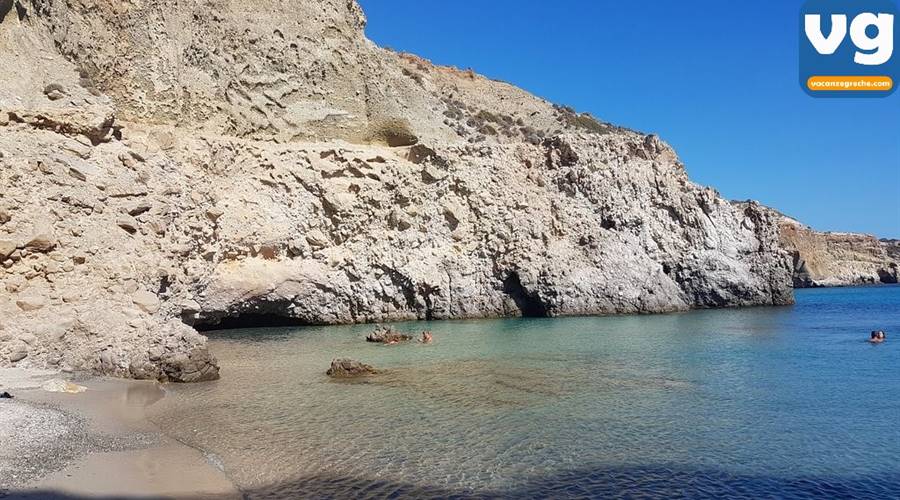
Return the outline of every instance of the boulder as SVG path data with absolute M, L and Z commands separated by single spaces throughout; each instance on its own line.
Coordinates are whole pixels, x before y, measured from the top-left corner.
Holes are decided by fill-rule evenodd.
M 48 252 L 56 246 L 56 241 L 52 234 L 48 232 L 41 232 L 36 234 L 26 243 L 25 248 L 35 252 Z
M 331 366 L 325 373 L 332 378 L 354 378 L 374 375 L 378 373 L 372 366 L 350 359 L 333 359 Z
M 207 210 L 206 215 L 209 220 L 213 222 L 217 222 L 224 214 L 224 210 L 218 207 L 214 207 Z
M 45 87 L 43 92 L 51 101 L 55 101 L 63 98 L 67 95 L 63 86 L 57 83 L 51 83 Z
M 29 332 L 25 332 L 25 333 L 20 334 L 19 339 L 26 344 L 31 345 L 32 345 L 37 341 L 37 337 L 33 334 Z
M 149 211 L 152 209 L 152 205 L 146 201 L 141 201 L 131 206 L 127 211 L 130 216 L 136 217 Z
M 77 180 L 82 181 L 86 181 L 87 177 L 85 173 L 81 170 L 75 167 L 70 167 L 68 172 L 69 176 Z
M 138 225 L 137 221 L 133 217 L 129 215 L 122 215 L 116 219 L 116 225 L 127 232 L 133 234 L 137 231 Z
M 314 248 L 322 248 L 326 247 L 330 245 L 329 239 L 322 231 L 314 229 L 308 232 L 305 237 L 310 246 Z
M 7 239 L 0 239 L 0 262 L 8 257 L 17 249 L 17 245 L 15 241 Z
M 10 362 L 15 363 L 22 360 L 28 356 L 28 346 L 23 342 L 19 341 L 15 341 L 12 346 L 11 351 L 8 358 Z
M 132 296 L 132 301 L 141 310 L 149 314 L 154 314 L 159 310 L 161 303 L 156 294 L 148 291 L 137 291 Z
M 39 310 L 46 305 L 46 298 L 40 295 L 30 295 L 22 295 L 16 300 L 16 304 L 21 310 L 26 312 Z
M 156 374 L 156 379 L 182 383 L 211 381 L 219 379 L 219 371 L 217 360 L 211 355 L 206 347 L 205 338 L 191 331 L 182 324 L 172 322 L 171 327 L 181 330 L 176 337 L 180 339 L 179 346 L 175 349 L 171 349 L 171 343 L 167 346 L 165 354 L 161 355 L 159 361 L 154 361 L 153 365 L 159 367 L 160 372 Z M 155 356 L 160 355 L 162 350 L 155 349 L 153 353 L 147 352 L 149 362 L 149 355 Z
M 390 344 L 395 344 L 407 341 L 412 340 L 412 336 L 407 334 L 401 333 L 393 329 L 392 327 L 379 326 L 365 338 L 367 342 Z

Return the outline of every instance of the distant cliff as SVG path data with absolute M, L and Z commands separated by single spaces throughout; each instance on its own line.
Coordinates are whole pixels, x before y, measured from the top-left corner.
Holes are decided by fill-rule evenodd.
M 895 263 L 900 263 L 900 239 L 881 239 L 880 242 L 885 250 L 886 253 L 889 260 Z
M 891 255 L 888 250 L 897 248 L 896 243 L 883 242 L 870 235 L 848 233 L 818 232 L 795 222 L 784 221 L 781 226 L 781 239 L 786 249 L 792 253 L 794 265 L 794 283 L 796 288 L 872 284 L 893 284 L 898 282 L 898 261 L 895 254 Z
M 840 232 L 820 232 L 800 222 L 773 209 L 769 208 L 771 216 L 779 219 L 780 241 L 782 245 L 791 255 L 793 267 L 793 281 L 795 288 L 826 287 L 898 283 L 898 268 L 900 268 L 900 240 L 878 239 L 871 235 Z M 746 206 L 741 202 L 737 202 L 737 206 Z

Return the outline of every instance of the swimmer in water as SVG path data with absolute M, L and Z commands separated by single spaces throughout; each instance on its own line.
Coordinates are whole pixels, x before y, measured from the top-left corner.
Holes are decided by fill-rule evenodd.
M 869 342 L 875 344 L 882 343 L 886 340 L 886 336 L 884 331 L 872 331 L 870 336 Z
M 422 338 L 421 336 L 420 342 L 424 344 L 428 344 L 432 342 L 433 341 L 433 337 L 431 332 L 427 331 L 423 331 L 422 334 Z

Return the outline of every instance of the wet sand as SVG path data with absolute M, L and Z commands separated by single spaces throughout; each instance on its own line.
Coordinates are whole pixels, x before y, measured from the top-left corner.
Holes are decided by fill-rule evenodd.
M 51 378 L 66 378 L 59 373 L 33 370 L 3 369 L 0 373 L 0 390 L 12 392 L 14 399 L 0 399 L 0 442 L 5 443 L 0 452 L 0 498 L 241 498 L 241 494 L 224 473 L 208 461 L 202 452 L 166 436 L 145 418 L 145 409 L 165 396 L 165 388 L 156 383 L 94 378 L 72 380 L 89 389 L 81 394 L 52 393 L 41 390 L 40 383 Z

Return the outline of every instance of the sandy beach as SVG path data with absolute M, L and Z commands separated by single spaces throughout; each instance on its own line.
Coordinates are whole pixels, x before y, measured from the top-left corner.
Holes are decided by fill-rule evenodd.
M 0 498 L 241 498 L 241 494 L 229 479 L 199 451 L 164 435 L 144 417 L 144 409 L 165 397 L 165 387 L 157 383 L 98 378 L 82 378 L 50 371 L 3 369 L 0 373 L 0 392 L 8 391 L 14 398 L 0 400 Z M 48 392 L 40 387 L 45 381 L 63 378 L 85 387 L 85 391 L 78 394 Z

